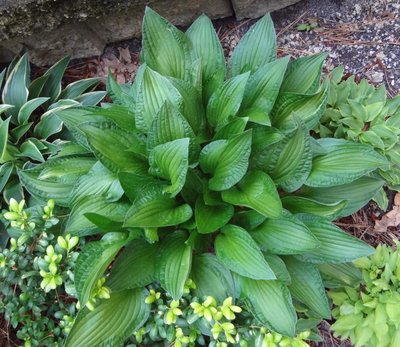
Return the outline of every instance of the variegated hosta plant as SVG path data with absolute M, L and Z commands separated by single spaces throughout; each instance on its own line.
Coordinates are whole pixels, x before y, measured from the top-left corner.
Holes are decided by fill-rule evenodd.
M 87 149 L 87 154 L 65 156 L 19 172 L 20 179 L 31 194 L 40 199 L 52 198 L 72 210 L 65 227 L 67 232 L 78 236 L 102 234 L 101 240 L 89 242 L 82 250 L 76 265 L 75 282 L 81 308 L 65 346 L 119 345 L 131 332 L 139 329 L 147 319 L 150 307 L 144 301 L 147 285 L 157 281 L 178 305 L 188 276 L 196 283 L 196 295 L 239 299 L 261 324 L 280 334 L 294 337 L 298 328 L 295 304 L 308 308 L 308 316 L 318 319 L 331 317 L 323 278 L 340 281 L 352 268 L 346 263 L 373 252 L 372 248 L 344 232 L 330 221 L 334 218 L 351 214 L 367 203 L 383 185 L 383 181 L 370 175 L 376 170 L 388 166 L 388 160 L 368 145 L 330 138 L 315 141 L 308 132 L 318 124 L 327 102 L 328 82 L 320 83 L 324 54 L 290 61 L 287 57 L 277 58 L 275 35 L 272 22 L 268 15 L 259 20 L 240 41 L 226 67 L 223 51 L 210 20 L 202 15 L 184 34 L 152 10 L 147 8 L 143 24 L 142 64 L 132 85 L 119 86 L 112 78 L 109 83 L 114 103 L 97 108 L 63 110 L 58 115 L 73 135 L 77 144 Z M 111 295 L 108 300 L 97 301 L 93 311 L 86 307 L 98 290 L 96 285 L 104 275 Z
M 61 82 L 64 73 L 69 61 L 68 57 L 62 59 L 52 66 L 41 76 L 32 81 L 30 79 L 30 67 L 27 54 L 13 61 L 8 68 L 0 72 L 0 90 L 2 91 L 0 108 L 0 189 L 3 199 L 8 202 L 11 197 L 21 201 L 24 194 L 17 175 L 17 170 L 22 168 L 29 161 L 38 163 L 43 162 L 48 155 L 58 152 L 68 144 L 60 140 L 59 133 L 62 129 L 62 122 L 57 116 L 57 112 L 68 107 L 80 105 L 95 105 L 103 99 L 105 92 L 101 91 L 91 91 L 99 84 L 99 79 L 95 78 L 84 79 L 70 84 L 63 89 Z M 62 138 L 69 139 L 65 134 Z M 56 139 L 53 134 L 58 134 Z
M 353 76 L 343 81 L 343 67 L 337 67 L 330 73 L 330 90 L 327 108 L 315 130 L 322 137 L 333 137 L 346 139 L 370 145 L 379 153 L 387 157 L 390 163 L 390 167 L 379 170 L 380 175 L 392 190 L 400 191 L 400 95 L 388 100 L 384 85 L 376 89 L 368 83 L 366 79 L 362 79 L 360 83 L 356 83 Z M 387 209 L 387 198 L 383 189 L 378 192 L 375 199 L 383 209 Z

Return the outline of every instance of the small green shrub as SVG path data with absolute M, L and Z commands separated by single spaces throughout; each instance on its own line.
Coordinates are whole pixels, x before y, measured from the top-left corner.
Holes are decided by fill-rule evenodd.
M 392 99 L 387 99 L 386 88 L 382 86 L 376 89 L 364 79 L 356 83 L 353 76 L 343 81 L 343 67 L 337 67 L 330 73 L 330 90 L 327 108 L 316 129 L 317 133 L 322 137 L 332 137 L 350 140 L 370 145 L 383 155 L 387 157 L 391 165 L 386 169 L 379 170 L 380 176 L 385 180 L 388 187 L 393 190 L 400 191 L 400 95 Z M 387 204 L 383 190 L 375 197 L 382 208 L 386 209 Z
M 24 347 L 39 346 L 60 346 L 63 340 L 70 330 L 76 313 L 76 306 L 75 291 L 73 281 L 73 272 L 78 253 L 73 250 L 78 242 L 78 237 L 62 236 L 56 237 L 53 231 L 59 229 L 59 221 L 53 214 L 54 202 L 50 201 L 43 209 L 38 206 L 25 210 L 23 200 L 19 204 L 11 198 L 9 211 L 4 211 L 2 221 L 11 233 L 17 236 L 17 238 L 11 238 L 9 248 L 0 249 L 0 313 L 10 325 L 10 330 L 14 331 L 18 340 L 22 341 Z
M 356 347 L 377 347 L 396 346 L 400 345 L 400 248 L 394 251 L 386 245 L 379 245 L 374 255 L 356 260 L 355 264 L 362 272 L 362 285 L 354 287 L 344 287 L 330 291 L 328 295 L 336 306 L 332 312 L 336 322 L 331 326 L 335 334 L 343 339 L 349 338 Z
M 219 303 L 215 298 L 209 296 L 201 300 L 192 294 L 196 287 L 192 279 L 187 279 L 182 298 L 178 301 L 173 300 L 162 288 L 151 286 L 149 295 L 146 299 L 146 303 L 151 304 L 151 311 L 148 322 L 136 332 L 127 342 L 135 345 L 164 346 L 173 344 L 174 347 L 191 346 L 225 347 L 231 345 L 244 347 L 249 346 L 286 347 L 305 347 L 309 346 L 304 340 L 312 336 L 309 329 L 299 332 L 295 338 L 284 337 L 261 326 L 254 319 L 251 314 L 240 307 L 233 305 L 232 296 Z
M 371 175 L 378 169 L 388 167 L 389 161 L 368 145 L 330 138 L 315 140 L 310 136 L 325 109 L 328 96 L 328 81 L 321 82 L 321 69 L 325 55 L 321 54 L 292 61 L 285 57 L 277 59 L 275 33 L 271 19 L 268 15 L 259 20 L 240 41 L 227 66 L 219 40 L 210 20 L 202 15 L 184 34 L 148 7 L 143 22 L 142 64 L 132 85 L 119 85 L 110 77 L 108 84 L 114 104 L 102 104 L 101 108 L 70 108 L 56 113 L 74 137 L 75 143 L 85 148 L 85 153 L 52 158 L 37 166 L 18 171 L 21 183 L 38 200 L 53 198 L 59 204 L 71 209 L 65 228 L 67 232 L 81 237 L 100 233 L 101 238 L 87 243 L 78 257 L 75 270 L 75 285 L 81 308 L 66 342 L 66 347 L 85 347 L 122 344 L 132 332 L 144 326 L 150 317 L 150 305 L 145 302 L 150 284 L 158 283 L 175 302 L 182 298 L 186 281 L 190 277 L 196 284 L 194 295 L 201 299 L 210 295 L 220 304 L 230 296 L 234 305 L 240 301 L 261 327 L 294 339 L 299 322 L 295 307 L 301 304 L 309 322 L 331 317 L 329 302 L 325 292 L 323 278 L 342 283 L 349 267 L 346 263 L 374 252 L 371 247 L 344 232 L 330 221 L 340 216 L 349 215 L 367 203 L 383 185 L 383 181 Z M 92 302 L 93 295 L 100 292 L 110 297 Z
M 27 163 L 31 161 L 35 163 L 44 162 L 46 157 L 53 155 L 60 151 L 79 152 L 79 148 L 72 147 L 60 138 L 68 139 L 67 134 L 59 134 L 63 129 L 62 122 L 57 116 L 57 112 L 68 107 L 80 105 L 95 105 L 105 97 L 105 91 L 91 91 L 99 84 L 99 79 L 95 78 L 84 79 L 70 84 L 63 88 L 61 81 L 65 70 L 69 62 L 69 58 L 64 58 L 52 66 L 41 76 L 32 81 L 30 79 L 30 67 L 27 53 L 19 59 L 15 59 L 8 68 L 0 72 L 0 89 L 2 93 L 0 103 L 0 143 L 0 189 L 3 198 L 7 203 L 11 197 L 19 201 L 25 197 L 17 175 L 17 170 L 22 168 Z M 58 138 L 53 136 L 58 133 Z

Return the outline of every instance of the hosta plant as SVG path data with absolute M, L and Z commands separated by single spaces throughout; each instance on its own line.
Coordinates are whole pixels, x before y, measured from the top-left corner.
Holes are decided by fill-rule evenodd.
M 57 112 L 68 107 L 80 105 L 95 105 L 103 99 L 105 92 L 92 90 L 99 84 L 99 79 L 95 78 L 84 79 L 70 84 L 62 89 L 62 78 L 69 61 L 68 57 L 62 59 L 52 66 L 42 76 L 30 81 L 30 67 L 27 53 L 20 58 L 13 61 L 8 68 L 0 72 L 0 89 L 1 93 L 0 114 L 0 187 L 3 200 L 8 202 L 11 197 L 21 201 L 24 195 L 16 173 L 20 169 L 28 162 L 33 162 L 37 163 L 44 162 L 46 156 L 59 151 L 67 145 L 61 140 L 59 134 L 62 129 L 62 122 L 57 116 Z M 65 133 L 61 138 L 68 139 Z
M 390 163 L 389 168 L 379 170 L 379 174 L 390 188 L 399 191 L 400 184 L 400 95 L 388 100 L 385 86 L 376 88 L 368 83 L 366 79 L 362 79 L 359 84 L 355 82 L 354 76 L 343 81 L 343 67 L 337 67 L 330 73 L 330 90 L 327 108 L 315 130 L 323 137 L 333 137 L 346 139 L 370 145 L 378 152 L 387 157 Z M 375 198 L 385 210 L 387 202 L 383 189 Z
M 4 210 L 1 220 L 6 226 L 8 230 L 15 238 L 11 238 L 9 246 L 4 249 L 0 249 L 0 314 L 7 323 L 7 331 L 2 331 L 1 336 L 5 339 L 9 333 L 12 341 L 16 336 L 18 344 L 25 347 L 42 346 L 59 346 L 69 331 L 76 313 L 76 305 L 75 292 L 73 284 L 73 271 L 78 254 L 75 250 L 78 242 L 78 237 L 64 236 L 58 235 L 60 230 L 59 220 L 53 214 L 54 202 L 50 200 L 46 206 L 38 206 L 26 209 L 24 200 L 19 203 L 11 198 L 9 210 Z
M 26 189 L 37 199 L 55 198 L 57 203 L 72 209 L 65 227 L 67 233 L 79 236 L 101 234 L 101 239 L 86 244 L 76 263 L 75 284 L 81 307 L 65 346 L 120 345 L 132 331 L 138 331 L 148 319 L 151 307 L 144 300 L 149 295 L 146 286 L 156 281 L 175 301 L 181 300 L 188 276 L 196 283 L 197 298 L 214 297 L 219 303 L 231 296 L 233 304 L 240 299 L 259 325 L 287 337 L 295 337 L 299 327 L 295 306 L 301 305 L 311 320 L 329 318 L 331 314 L 322 276 L 339 283 L 348 272 L 348 262 L 374 252 L 371 247 L 344 232 L 330 221 L 334 218 L 351 214 L 367 203 L 384 184 L 371 174 L 389 165 L 387 159 L 368 145 L 330 138 L 315 141 L 309 133 L 318 123 L 327 102 L 328 82 L 321 83 L 321 68 L 325 55 L 317 55 L 289 62 L 287 57 L 277 58 L 275 35 L 272 22 L 268 15 L 259 20 L 242 39 L 226 66 L 222 49 L 210 20 L 202 15 L 184 34 L 152 10 L 147 8 L 143 24 L 142 64 L 132 85 L 120 86 L 110 78 L 109 85 L 114 103 L 95 108 L 63 110 L 57 114 L 73 135 L 77 144 L 85 148 L 88 153 L 53 158 L 35 167 L 19 171 L 19 176 Z M 86 307 L 98 282 L 105 274 L 110 298 Z
M 400 249 L 392 250 L 389 246 L 379 245 L 374 255 L 357 260 L 354 265 L 362 271 L 362 284 L 357 286 L 346 286 L 330 291 L 329 296 L 336 307 L 332 311 L 336 322 L 331 326 L 335 334 L 343 339 L 349 338 L 356 347 L 395 346 L 400 345 Z

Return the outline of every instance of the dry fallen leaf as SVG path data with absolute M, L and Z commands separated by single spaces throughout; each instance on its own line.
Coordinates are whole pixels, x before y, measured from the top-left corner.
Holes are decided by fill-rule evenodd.
M 397 227 L 400 223 L 400 193 L 395 194 L 393 209 L 384 215 L 381 219 L 382 220 L 376 220 L 375 223 L 374 231 L 377 232 L 386 232 L 388 227 Z

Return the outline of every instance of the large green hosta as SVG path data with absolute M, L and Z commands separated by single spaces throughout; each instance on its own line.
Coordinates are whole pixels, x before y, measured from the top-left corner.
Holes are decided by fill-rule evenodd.
M 275 37 L 272 21 L 268 15 L 259 20 L 238 44 L 226 68 L 222 49 L 210 20 L 202 15 L 184 34 L 151 10 L 147 8 L 143 28 L 143 62 L 132 85 L 118 85 L 110 78 L 109 85 L 114 104 L 97 108 L 65 110 L 58 115 L 74 136 L 77 143 L 91 153 L 78 154 L 52 159 L 37 167 L 20 172 L 20 178 L 27 190 L 38 199 L 58 198 L 58 202 L 72 209 L 66 228 L 69 233 L 82 236 L 103 233 L 103 240 L 90 242 L 82 251 L 75 275 L 79 300 L 84 308 L 96 284 L 113 260 L 117 258 L 106 283 L 112 290 L 111 299 L 103 301 L 93 312 L 82 309 L 65 345 L 69 347 L 109 345 L 116 346 L 143 323 L 148 312 L 143 301 L 144 286 L 156 281 L 175 299 L 181 298 L 187 277 L 195 278 L 198 292 L 218 297 L 222 289 L 247 303 L 249 309 L 260 322 L 272 330 L 288 336 L 295 336 L 297 319 L 294 304 L 301 303 L 313 317 L 330 318 L 330 309 L 324 288 L 324 279 L 339 282 L 350 266 L 345 263 L 373 252 L 369 246 L 345 233 L 330 221 L 335 218 L 353 213 L 368 202 L 384 183 L 373 172 L 388 165 L 388 161 L 369 146 L 335 139 L 314 140 L 308 133 L 318 122 L 327 102 L 329 84 L 321 82 L 321 68 L 325 55 L 318 55 L 291 61 L 287 57 L 277 59 Z M 82 175 L 79 162 L 97 161 L 87 173 Z

